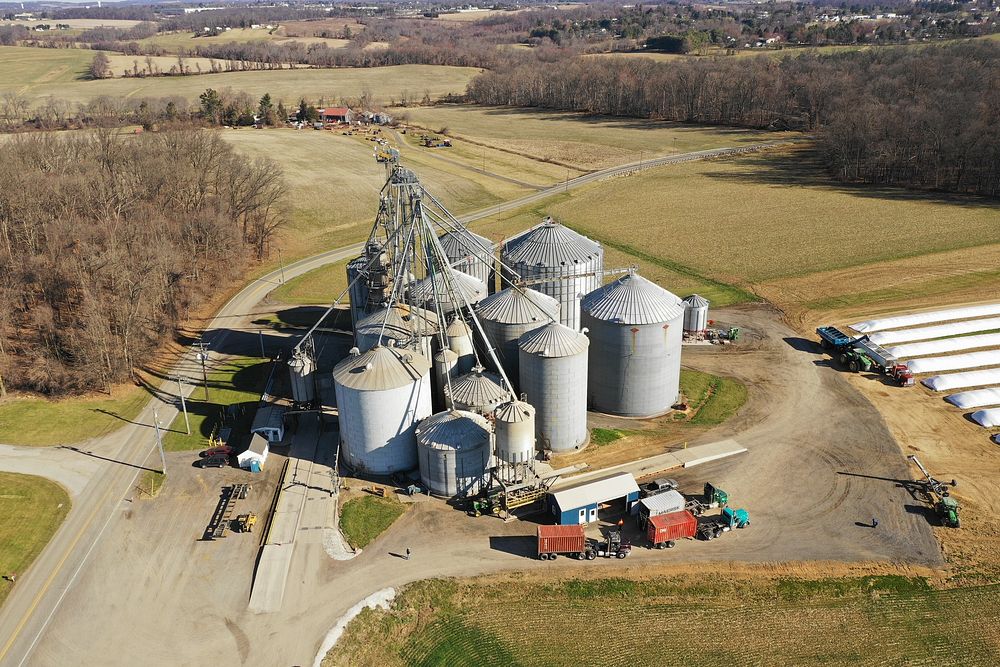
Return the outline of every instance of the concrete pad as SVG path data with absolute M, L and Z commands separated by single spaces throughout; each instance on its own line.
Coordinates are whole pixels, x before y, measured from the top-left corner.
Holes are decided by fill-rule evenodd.
M 263 547 L 252 589 L 248 609 L 255 613 L 268 613 L 280 610 L 289 569 L 294 548 L 294 544 L 268 544 Z
M 685 468 L 747 452 L 747 449 L 734 440 L 729 439 L 685 449 L 673 453 Z
M 19 447 L 0 444 L 0 471 L 39 476 L 52 480 L 65 488 L 74 499 L 81 494 L 102 463 L 100 459 L 92 457 L 83 451 L 76 451 L 59 447 Z

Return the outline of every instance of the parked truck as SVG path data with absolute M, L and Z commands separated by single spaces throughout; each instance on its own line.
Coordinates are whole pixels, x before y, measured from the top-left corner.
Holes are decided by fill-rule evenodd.
M 714 509 L 727 506 L 729 499 L 728 493 L 707 481 L 704 486 L 702 497 L 692 497 L 687 500 L 684 508 L 696 516 L 700 516 L 710 509 Z
M 719 515 L 700 521 L 697 530 L 697 536 L 707 541 L 719 537 L 726 532 L 736 529 L 741 529 L 750 526 L 750 520 L 748 512 L 744 509 L 734 509 L 726 506 Z
M 653 516 L 649 518 L 647 525 L 647 536 L 651 545 L 659 549 L 674 547 L 677 540 L 685 538 L 692 538 L 696 535 L 698 527 L 698 519 L 689 511 L 683 510 L 678 512 Z
M 820 339 L 821 347 L 830 352 L 831 356 L 851 371 L 877 372 L 887 376 L 902 386 L 913 386 L 914 380 L 912 372 L 884 348 L 871 341 L 868 336 L 852 337 L 834 327 L 820 327 L 816 331 Z
M 559 554 L 583 560 L 593 560 L 597 554 L 588 542 L 582 525 L 541 525 L 537 527 L 538 551 L 538 558 L 542 560 L 554 560 Z

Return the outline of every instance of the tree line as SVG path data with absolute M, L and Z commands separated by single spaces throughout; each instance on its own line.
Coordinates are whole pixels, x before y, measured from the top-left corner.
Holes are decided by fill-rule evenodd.
M 0 248 L 0 299 L 0 371 L 8 387 L 52 394 L 102 389 L 134 376 L 135 370 L 193 307 L 266 254 L 271 238 L 282 219 L 282 174 L 273 161 L 247 159 L 236 154 L 217 132 L 179 126 L 157 133 L 125 134 L 115 128 L 67 134 L 38 133 L 15 136 L 0 144 Z
M 484 72 L 469 83 L 467 100 L 478 104 L 535 107 L 686 122 L 762 128 L 801 129 L 815 131 L 832 172 L 845 180 L 1000 196 L 1000 44 L 984 41 L 934 47 L 885 49 L 782 58 L 690 59 L 661 64 L 649 59 L 561 59 L 554 62 L 525 62 L 509 69 Z

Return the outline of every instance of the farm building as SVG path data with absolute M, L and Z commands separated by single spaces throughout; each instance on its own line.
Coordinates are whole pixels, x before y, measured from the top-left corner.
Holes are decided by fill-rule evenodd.
M 630 511 L 632 504 L 639 498 L 639 488 L 632 473 L 621 473 L 616 475 L 554 492 L 549 495 L 549 508 L 558 523 L 563 525 L 582 524 L 597 521 L 601 505 L 611 505 L 614 510 Z
M 354 113 L 349 107 L 327 107 L 318 110 L 321 121 L 328 123 L 350 123 L 354 118 Z
M 251 470 L 253 472 L 259 472 L 262 468 L 265 462 L 269 452 L 269 443 L 263 436 L 255 433 L 252 437 L 248 449 L 242 452 L 237 455 L 237 460 L 240 467 Z
M 284 437 L 284 410 L 279 406 L 271 405 L 258 408 L 251 429 L 251 433 L 259 434 L 265 438 L 269 443 L 276 444 L 281 443 Z

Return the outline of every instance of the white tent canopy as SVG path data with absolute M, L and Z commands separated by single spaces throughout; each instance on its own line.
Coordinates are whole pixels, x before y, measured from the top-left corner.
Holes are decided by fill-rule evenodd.
M 1000 365 L 1000 349 L 987 351 L 939 357 L 928 357 L 911 360 L 907 362 L 907 366 L 911 372 L 915 374 L 972 368 Z
M 965 336 L 954 338 L 904 344 L 887 347 L 888 352 L 897 358 L 915 357 L 981 348 L 1000 347 L 1000 333 Z
M 991 428 L 1000 426 L 1000 408 L 992 408 L 990 409 L 980 410 L 975 412 L 970 415 L 971 419 L 985 428 Z
M 916 313 L 870 320 L 850 325 L 852 329 L 861 333 L 868 333 L 890 329 L 914 326 L 930 323 L 996 315 L 1000 315 L 1000 303 L 982 305 L 948 309 L 921 313 Z
M 881 345 L 926 340 L 956 336 L 963 336 L 967 334 L 985 331 L 1000 330 L 1000 317 L 995 317 L 933 326 L 876 333 L 870 335 L 871 341 Z
M 1000 369 L 987 369 L 981 370 L 964 372 L 933 376 L 922 380 L 922 384 L 935 391 L 946 391 L 964 388 L 1000 384 Z
M 1000 388 L 987 388 L 963 392 L 951 395 L 946 398 L 948 402 L 962 409 L 968 409 L 989 406 L 1000 406 Z

